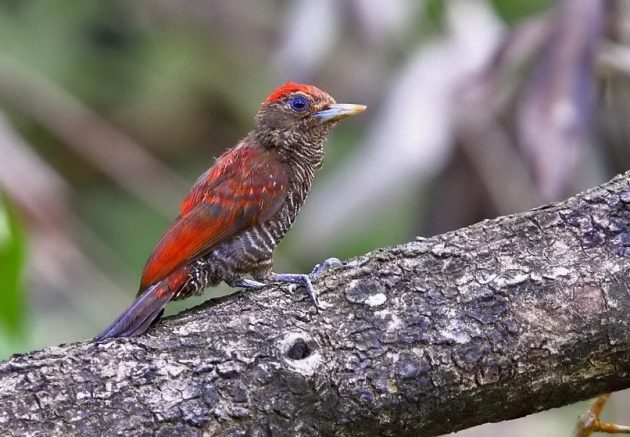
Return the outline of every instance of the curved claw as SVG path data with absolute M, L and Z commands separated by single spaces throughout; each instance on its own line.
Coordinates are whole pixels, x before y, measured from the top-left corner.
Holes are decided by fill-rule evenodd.
M 315 280 L 319 278 L 327 271 L 331 268 L 342 265 L 342 263 L 339 259 L 335 258 L 329 258 L 320 264 L 317 264 L 309 275 L 308 275 L 311 280 Z
M 225 281 L 228 286 L 235 288 L 260 288 L 265 286 L 267 284 L 249 279 L 243 278 L 238 279 Z

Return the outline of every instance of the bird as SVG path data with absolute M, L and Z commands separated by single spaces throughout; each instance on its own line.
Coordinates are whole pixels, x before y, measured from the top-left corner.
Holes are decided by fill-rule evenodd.
M 287 283 L 304 287 L 316 309 L 320 307 L 312 281 L 340 261 L 334 258 L 326 260 L 309 274 L 275 273 L 272 268 L 272 255 L 275 247 L 293 224 L 310 191 L 316 170 L 322 166 L 326 136 L 338 121 L 363 112 L 367 106 L 356 104 L 340 104 L 326 92 L 313 85 L 288 82 L 272 91 L 261 104 L 255 118 L 253 129 L 233 147 L 224 152 L 209 169 L 198 178 L 181 204 L 179 214 L 166 230 L 147 260 L 135 301 L 108 327 L 93 340 L 99 342 L 112 338 L 137 336 L 144 332 L 161 317 L 168 302 L 202 294 L 205 288 L 224 282 L 232 287 L 254 289 L 273 283 Z

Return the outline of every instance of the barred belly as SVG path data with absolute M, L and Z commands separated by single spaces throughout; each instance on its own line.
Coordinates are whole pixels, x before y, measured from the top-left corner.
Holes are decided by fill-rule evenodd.
M 173 300 L 183 299 L 193 295 L 200 295 L 206 287 L 217 285 L 221 282 L 237 279 L 249 274 L 255 277 L 261 277 L 271 271 L 273 250 L 292 225 L 306 196 L 304 192 L 304 196 L 290 197 L 277 215 L 267 222 L 254 227 L 221 244 L 205 256 L 199 258 L 190 265 L 189 279 L 183 287 L 175 293 Z

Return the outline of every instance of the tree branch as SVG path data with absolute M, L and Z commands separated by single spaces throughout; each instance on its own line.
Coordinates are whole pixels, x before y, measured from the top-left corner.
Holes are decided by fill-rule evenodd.
M 454 232 L 385 249 L 348 261 L 315 284 L 327 309 L 316 314 L 303 292 L 291 295 L 276 287 L 215 300 L 165 321 L 140 338 L 98 344 L 82 343 L 65 345 L 14 357 L 0 365 L 0 435 L 102 434 L 215 435 L 436 435 L 487 422 L 513 418 L 630 386 L 630 172 L 594 189 L 561 203 L 477 224 Z

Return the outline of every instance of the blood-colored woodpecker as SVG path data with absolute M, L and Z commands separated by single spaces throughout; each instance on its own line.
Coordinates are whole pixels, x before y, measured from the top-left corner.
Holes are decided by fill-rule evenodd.
M 294 221 L 310 190 L 315 171 L 322 165 L 323 147 L 327 134 L 337 121 L 364 111 L 365 105 L 337 104 L 331 96 L 312 85 L 286 83 L 275 90 L 264 100 L 256 116 L 254 129 L 234 147 L 228 150 L 196 181 L 181 206 L 180 213 L 156 245 L 145 266 L 136 300 L 104 331 L 94 339 L 100 341 L 110 338 L 135 336 L 144 332 L 163 312 L 165 305 L 170 301 L 202 293 L 205 287 L 216 285 L 222 281 L 233 287 L 255 288 L 270 283 L 289 283 L 303 285 L 315 305 L 319 306 L 311 280 L 336 260 L 328 260 L 309 274 L 279 274 L 272 272 L 272 252 Z

